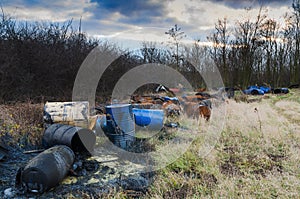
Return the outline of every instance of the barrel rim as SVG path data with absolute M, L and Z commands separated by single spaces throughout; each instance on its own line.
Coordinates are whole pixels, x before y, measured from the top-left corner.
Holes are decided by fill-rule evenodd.
M 152 112 L 159 112 L 163 113 L 164 111 L 160 109 L 146 109 L 136 108 L 131 109 L 134 111 L 139 111 Z
M 131 106 L 131 104 L 110 104 L 112 105 L 107 105 L 106 108 L 121 108 Z

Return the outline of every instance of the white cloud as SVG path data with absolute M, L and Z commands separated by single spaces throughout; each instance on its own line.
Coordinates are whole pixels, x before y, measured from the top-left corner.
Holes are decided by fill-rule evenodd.
M 225 5 L 202 0 L 198 1 L 189 1 L 175 0 L 174 2 L 170 2 L 168 5 L 170 11 L 168 16 L 175 18 L 184 25 L 185 23 L 190 28 L 191 32 L 196 31 L 201 31 L 206 30 L 213 29 L 216 22 L 219 19 L 227 18 L 229 25 L 233 25 L 237 20 L 250 19 L 255 19 L 259 11 L 259 8 L 254 8 L 248 11 L 242 8 L 238 9 L 230 7 L 228 7 Z M 285 6 L 268 8 L 268 15 L 274 19 L 279 20 L 288 10 L 288 5 Z
M 36 5 L 26 5 L 19 2 L 14 4 L 10 4 L 6 6 L 3 6 L 4 12 L 9 14 L 15 17 L 19 20 L 34 21 L 38 21 L 42 20 L 49 21 L 60 22 L 72 19 L 78 19 L 82 16 L 82 19 L 90 19 L 93 15 L 93 13 L 87 10 L 93 6 L 95 6 L 95 3 L 91 3 L 86 0 L 67 0 L 63 1 L 55 0 L 50 1 L 42 0 Z
M 67 20 L 73 19 L 76 24 L 82 16 L 82 27 L 84 31 L 99 38 L 117 38 L 118 40 L 137 41 L 141 42 L 148 40 L 162 42 L 166 40 L 164 32 L 176 24 L 178 24 L 191 40 L 201 38 L 202 42 L 214 28 L 214 26 L 218 19 L 222 19 L 226 17 L 228 21 L 228 26 L 234 25 L 237 20 L 242 20 L 250 17 L 254 20 L 258 13 L 258 7 L 252 10 L 247 12 L 243 8 L 238 9 L 211 1 L 201 0 L 194 1 L 188 0 L 170 0 L 165 2 L 164 7 L 157 15 L 152 14 L 151 16 L 144 15 L 130 19 L 130 15 L 126 16 L 118 9 L 112 11 L 96 3 L 92 3 L 91 0 L 67 0 L 63 1 L 57 0 L 42 0 L 37 4 L 26 4 L 21 0 L 12 0 L 3 6 L 5 12 L 20 20 L 35 21 L 46 21 L 63 22 Z M 290 4 L 289 5 L 268 7 L 268 15 L 276 20 L 282 19 L 282 16 L 289 11 Z M 150 0 L 150 4 L 159 3 L 159 0 Z M 144 19 L 148 22 L 142 23 Z M 149 14 L 147 9 L 145 13 Z M 129 7 L 126 12 L 130 11 Z M 138 5 L 143 7 L 143 4 Z M 136 19 L 141 21 L 135 21 Z

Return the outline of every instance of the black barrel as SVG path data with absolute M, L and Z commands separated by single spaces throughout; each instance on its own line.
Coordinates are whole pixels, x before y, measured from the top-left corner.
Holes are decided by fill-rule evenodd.
M 77 152 L 87 152 L 91 153 L 93 151 L 95 144 L 96 140 L 96 136 L 94 132 L 91 130 L 84 128 L 60 124 L 53 124 L 46 129 L 43 136 L 43 143 L 44 147 L 48 148 L 57 145 L 66 145 L 72 148 L 72 150 L 76 151 Z
M 63 145 L 59 145 L 48 149 L 38 155 L 29 161 L 28 163 L 21 172 L 18 181 L 20 181 L 22 187 L 29 192 L 41 193 L 50 189 L 55 186 L 61 181 L 62 181 L 67 174 L 69 170 L 73 164 L 75 156 L 73 152 L 69 147 Z

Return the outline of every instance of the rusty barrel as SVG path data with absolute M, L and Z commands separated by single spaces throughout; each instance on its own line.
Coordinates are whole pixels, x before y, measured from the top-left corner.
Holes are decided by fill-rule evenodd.
M 44 146 L 44 147 L 48 148 L 57 145 L 66 145 L 68 146 L 73 150 L 77 152 L 87 152 L 91 153 L 93 151 L 95 144 L 96 140 L 96 136 L 94 132 L 92 130 L 84 128 L 66 125 L 60 124 L 53 124 L 46 129 L 44 133 L 42 141 Z
M 61 181 L 62 181 L 67 174 L 69 170 L 73 164 L 75 156 L 72 150 L 68 147 L 64 145 L 59 145 L 48 149 L 38 155 L 29 161 L 28 163 L 21 172 L 18 181 L 20 181 L 22 187 L 29 192 L 41 193 L 50 189 L 55 186 Z

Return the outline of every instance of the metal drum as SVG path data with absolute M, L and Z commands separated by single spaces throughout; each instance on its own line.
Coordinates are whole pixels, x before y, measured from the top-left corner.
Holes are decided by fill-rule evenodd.
M 32 159 L 27 164 L 17 177 L 17 181 L 21 182 L 21 186 L 27 190 L 27 191 L 37 193 L 41 193 L 45 191 L 50 189 L 55 186 L 64 179 L 64 177 L 68 174 L 69 170 L 73 164 L 75 156 L 72 150 L 68 147 L 63 145 L 59 145 L 48 149 L 38 155 Z
M 44 147 L 48 148 L 57 145 L 66 145 L 72 148 L 72 150 L 82 152 L 92 152 L 94 148 L 96 141 L 96 136 L 94 132 L 92 130 L 84 128 L 60 124 L 53 124 L 46 129 L 44 133 L 42 142 L 43 142 Z
M 131 104 L 114 104 L 112 105 L 106 106 L 106 121 L 107 129 L 109 130 L 105 131 L 105 133 L 108 137 L 115 145 L 124 149 L 128 148 L 135 140 L 135 125 L 132 111 L 132 107 Z
M 164 112 L 163 110 L 155 109 L 141 109 L 133 108 L 133 112 L 135 119 L 135 124 L 139 126 L 143 127 L 147 130 L 158 131 L 162 129 L 163 127 L 164 116 Z

